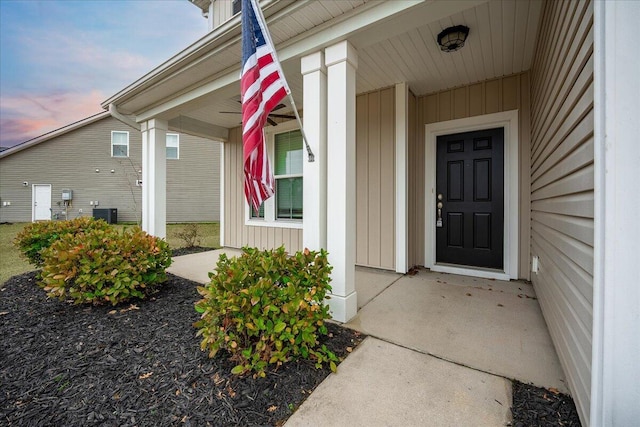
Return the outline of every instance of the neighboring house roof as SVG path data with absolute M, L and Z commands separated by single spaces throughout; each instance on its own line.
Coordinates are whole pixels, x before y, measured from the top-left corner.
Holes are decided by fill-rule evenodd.
M 0 152 L 0 158 L 3 158 L 31 147 L 44 142 L 60 136 L 87 125 L 111 116 L 109 112 L 102 112 L 62 127 L 39 136 L 4 150 Z

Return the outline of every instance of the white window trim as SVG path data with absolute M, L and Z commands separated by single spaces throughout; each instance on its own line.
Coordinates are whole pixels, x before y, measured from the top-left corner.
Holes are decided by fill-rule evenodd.
M 110 151 L 111 157 L 116 158 L 128 158 L 129 156 L 129 132 L 127 131 L 111 131 L 111 142 Z M 113 152 L 114 142 L 114 138 L 113 138 L 115 133 L 125 133 L 127 136 L 127 141 L 126 148 L 127 146 L 126 152 L 127 150 L 126 156 L 114 156 L 114 150 Z
M 250 217 L 251 210 L 245 198 L 244 202 L 245 220 L 245 225 L 250 226 L 295 229 L 303 229 L 303 219 L 297 220 L 277 219 L 275 216 L 275 196 L 268 199 L 264 202 L 264 219 Z M 267 151 L 273 167 L 274 151 L 275 146 L 274 142 L 276 134 L 297 130 L 300 128 L 296 120 L 281 123 L 276 126 L 265 127 L 265 136 L 267 144 Z M 285 174 L 280 177 L 286 177 Z
M 166 157 L 168 161 L 169 160 L 179 160 L 180 158 L 180 135 L 176 133 L 167 133 L 166 136 L 175 135 L 176 137 L 177 142 L 176 149 L 176 157 L 174 158 Z M 166 140 L 168 145 L 168 139 L 169 141 L 168 137 Z M 167 145 L 166 148 L 169 148 L 169 146 Z

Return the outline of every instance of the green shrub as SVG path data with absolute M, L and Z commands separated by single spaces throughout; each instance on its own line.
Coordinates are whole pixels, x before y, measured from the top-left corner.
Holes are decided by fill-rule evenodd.
M 90 217 L 81 217 L 72 220 L 58 221 L 47 221 L 31 223 L 24 227 L 16 236 L 14 243 L 19 249 L 21 253 L 29 262 L 37 267 L 42 267 L 43 263 L 41 252 L 45 249 L 51 246 L 52 243 L 66 234 L 76 234 L 83 231 L 94 229 L 105 230 L 111 226 L 102 220 L 96 220 Z
M 167 243 L 163 240 L 148 234 L 137 227 L 120 231 L 112 227 L 102 229 L 91 229 L 75 234 L 68 233 L 62 236 L 48 248 L 42 251 L 44 262 L 40 286 L 51 296 L 63 300 L 70 298 L 76 303 L 104 304 L 108 302 L 114 305 L 132 298 L 142 298 L 156 290 L 167 279 L 165 270 L 171 263 L 170 251 Z
M 197 336 L 202 336 L 201 349 L 209 351 L 209 357 L 213 357 L 222 349 L 227 350 L 237 364 L 231 373 L 239 374 L 254 371 L 256 376 L 264 377 L 266 368 L 270 363 L 277 366 L 294 359 L 302 358 L 314 360 L 317 368 L 328 363 L 332 370 L 336 369 L 336 356 L 318 341 L 319 334 L 326 335 L 327 331 L 324 321 L 330 318 L 329 307 L 323 303 L 331 289 L 329 284 L 331 268 L 327 261 L 326 251 L 312 252 L 306 250 L 291 257 L 281 248 L 271 251 L 262 251 L 252 248 L 243 248 L 242 256 L 229 259 L 225 254 L 221 255 L 214 273 L 210 273 L 211 282 L 206 287 L 199 287 L 198 291 L 204 298 L 195 304 L 195 310 L 201 314 L 201 319 L 193 324 L 198 329 Z

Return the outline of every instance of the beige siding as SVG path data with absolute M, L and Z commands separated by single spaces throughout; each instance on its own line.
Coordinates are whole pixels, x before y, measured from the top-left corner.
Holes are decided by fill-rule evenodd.
M 32 184 L 52 184 L 52 206 L 54 213 L 61 213 L 63 209 L 56 204 L 61 198 L 61 189 L 66 188 L 73 190 L 73 201 L 68 213 L 69 218 L 91 215 L 92 209 L 89 201 L 99 201 L 99 208 L 117 208 L 119 221 L 139 222 L 141 217 L 141 187 L 136 186 L 136 180 L 140 179 L 141 161 L 141 133 L 110 117 L 103 119 L 0 159 L 0 199 L 12 202 L 10 207 L 0 207 L 0 221 L 21 222 L 32 221 Z M 180 135 L 180 160 L 167 160 L 167 179 L 168 183 L 167 212 L 168 221 L 219 221 L 219 143 L 195 137 Z M 129 131 L 129 158 L 111 158 L 111 132 L 115 131 Z M 28 187 L 23 186 L 23 181 L 30 182 Z
M 540 270 L 532 278 L 542 309 L 584 425 L 589 425 L 592 323 L 594 179 L 593 164 L 593 5 L 589 1 L 546 2 L 543 14 L 542 27 L 531 73 L 532 88 L 531 95 L 531 212 L 531 252 L 540 257 Z
M 358 265 L 388 269 L 395 269 L 395 88 L 389 88 L 357 96 L 356 103 L 356 219 L 356 261 Z
M 179 160 L 167 159 L 167 222 L 187 222 L 220 221 L 220 157 L 221 143 L 207 139 L 184 134 L 180 134 L 179 139 L 180 143 Z
M 270 249 L 284 245 L 287 251 L 291 253 L 302 249 L 302 230 L 285 228 L 249 226 L 245 225 L 245 208 L 242 169 L 242 149 L 241 128 L 234 128 L 229 131 L 229 140 L 224 147 L 224 166 L 225 174 L 224 181 L 225 209 L 224 216 L 225 220 L 224 227 L 224 246 L 238 248 L 245 246 L 256 247 L 260 249 Z
M 411 139 L 409 149 L 409 265 L 423 265 L 425 258 L 425 132 L 425 124 L 512 110 L 519 109 L 519 125 L 520 157 L 519 161 L 520 179 L 519 185 L 520 189 L 519 211 L 520 217 L 519 246 L 519 277 L 528 279 L 529 271 L 529 178 L 530 126 L 529 73 L 526 72 L 426 95 L 418 98 L 416 108 L 416 119 L 414 129 L 416 137 Z

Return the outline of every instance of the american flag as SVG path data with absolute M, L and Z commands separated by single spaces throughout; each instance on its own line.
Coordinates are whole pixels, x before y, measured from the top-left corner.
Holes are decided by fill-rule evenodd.
M 290 92 L 261 13 L 255 0 L 242 0 L 242 56 L 241 89 L 243 133 L 243 157 L 245 180 L 244 187 L 246 200 L 257 212 L 264 201 L 274 194 L 274 179 L 267 152 L 263 129 L 269 113 Z

